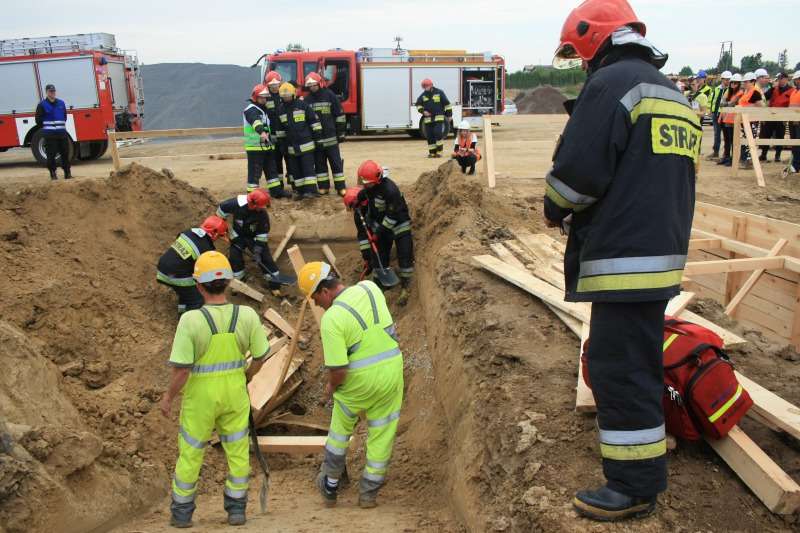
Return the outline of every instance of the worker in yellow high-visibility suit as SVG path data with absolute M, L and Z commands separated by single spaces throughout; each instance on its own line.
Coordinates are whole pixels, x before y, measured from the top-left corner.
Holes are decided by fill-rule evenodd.
M 345 287 L 326 263 L 313 261 L 302 268 L 298 277 L 298 285 L 304 294 L 325 310 L 320 327 L 325 365 L 328 371 L 327 398 L 334 397 L 333 410 L 321 471 L 317 478 L 317 486 L 327 507 L 336 504 L 339 480 L 345 470 L 348 445 L 359 415 L 364 414 L 367 422 L 366 465 L 360 481 L 359 507 L 375 508 L 377 493 L 384 482 L 396 434 L 403 397 L 403 358 L 398 342 L 394 323 L 382 292 L 376 284 L 370 281 L 363 281 L 353 286 Z
M 269 354 L 269 344 L 257 313 L 250 307 L 227 304 L 225 290 L 234 275 L 228 259 L 219 252 L 209 251 L 200 255 L 195 264 L 193 276 L 205 303 L 202 308 L 185 312 L 181 317 L 175 335 L 169 362 L 173 368 L 170 386 L 162 398 L 160 407 L 163 414 L 169 417 L 174 398 L 183 391 L 178 442 L 179 454 L 172 483 L 171 526 L 182 528 L 191 527 L 198 478 L 203 461 L 205 447 L 215 428 L 227 458 L 229 470 L 224 489 L 224 507 L 231 525 L 244 525 L 250 469 L 248 436 L 250 403 L 246 385 L 247 376 L 256 374 Z M 244 355 L 248 350 L 254 357 L 246 376 Z

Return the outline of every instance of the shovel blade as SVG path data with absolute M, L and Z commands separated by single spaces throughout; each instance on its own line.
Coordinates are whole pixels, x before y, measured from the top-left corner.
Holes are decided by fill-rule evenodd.
M 282 285 L 295 285 L 298 279 L 294 276 L 278 272 L 277 274 L 265 274 L 264 278 L 267 282 L 276 283 Z
M 385 268 L 378 268 L 374 269 L 375 276 L 383 287 L 387 288 L 394 287 L 400 283 L 399 277 L 391 268 L 387 267 Z

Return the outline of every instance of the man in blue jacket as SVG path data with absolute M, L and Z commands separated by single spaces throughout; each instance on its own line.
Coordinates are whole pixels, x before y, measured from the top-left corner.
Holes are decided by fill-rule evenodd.
M 66 128 L 67 115 L 65 103 L 56 97 L 56 87 L 50 83 L 46 87 L 46 98 L 37 105 L 35 122 L 43 130 L 45 137 L 45 147 L 47 158 L 47 164 L 51 179 L 56 181 L 57 156 L 60 155 L 60 159 L 64 172 L 64 179 L 71 179 L 69 144 L 69 140 Z

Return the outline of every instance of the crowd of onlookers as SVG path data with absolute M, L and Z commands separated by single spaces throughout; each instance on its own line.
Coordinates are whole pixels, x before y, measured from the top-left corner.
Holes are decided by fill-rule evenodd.
M 710 121 L 714 129 L 713 152 L 707 156 L 706 160 L 716 160 L 718 165 L 733 166 L 732 151 L 734 131 L 734 114 L 726 111 L 732 107 L 800 107 L 800 70 L 791 75 L 781 72 L 772 79 L 766 69 L 760 68 L 755 71 L 742 74 L 725 71 L 713 80 L 702 69 L 685 82 L 675 77 L 671 78 L 691 103 L 697 114 L 704 118 L 704 122 Z M 787 132 L 792 139 L 800 139 L 800 122 L 762 122 L 750 121 L 753 138 L 770 139 L 785 139 Z M 784 169 L 784 175 L 795 174 L 800 171 L 800 147 L 787 147 L 774 145 L 774 162 L 780 162 L 784 149 L 791 150 L 789 165 Z M 753 165 L 748 144 L 743 142 L 740 163 L 745 166 Z M 762 146 L 759 161 L 768 162 L 769 146 Z

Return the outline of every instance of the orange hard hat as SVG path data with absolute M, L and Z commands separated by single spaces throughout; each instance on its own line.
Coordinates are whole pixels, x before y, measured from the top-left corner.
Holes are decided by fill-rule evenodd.
M 433 87 L 433 82 L 431 79 L 427 78 L 426 78 L 422 80 L 421 85 L 424 88 L 428 88 Z
M 268 90 L 266 86 L 262 84 L 258 84 L 254 86 L 251 95 L 251 101 L 255 101 L 259 96 L 264 97 L 268 96 Z
M 282 78 L 280 74 L 276 71 L 270 71 L 266 76 L 266 85 L 273 85 L 277 84 L 278 86 L 282 82 Z
M 359 194 L 363 189 L 362 187 L 350 187 L 345 190 L 345 194 L 343 196 L 343 200 L 344 204 L 348 209 L 352 209 L 356 207 L 358 202 L 358 198 Z
M 322 78 L 317 72 L 312 72 L 308 74 L 307 73 L 304 84 L 307 88 L 312 84 L 317 84 L 321 86 L 322 84 Z
M 228 227 L 226 222 L 223 218 L 213 215 L 208 217 L 202 222 L 201 227 L 211 238 L 213 240 L 226 236 L 228 231 Z
M 247 194 L 247 204 L 249 209 L 254 210 L 258 209 L 262 209 L 270 205 L 270 196 L 265 190 L 261 189 L 256 189 Z
M 383 168 L 376 162 L 372 160 L 367 160 L 362 162 L 357 171 L 357 176 L 360 181 L 364 183 L 379 184 L 383 176 Z
M 632 26 L 635 31 L 644 36 L 646 32 L 646 25 L 639 20 L 629 3 L 625 0 L 586 0 L 569 14 L 563 26 L 560 39 L 560 43 L 554 58 L 554 66 L 558 61 L 571 62 L 573 67 L 581 60 L 588 61 L 592 60 L 605 42 L 609 39 L 613 32 L 624 26 Z

